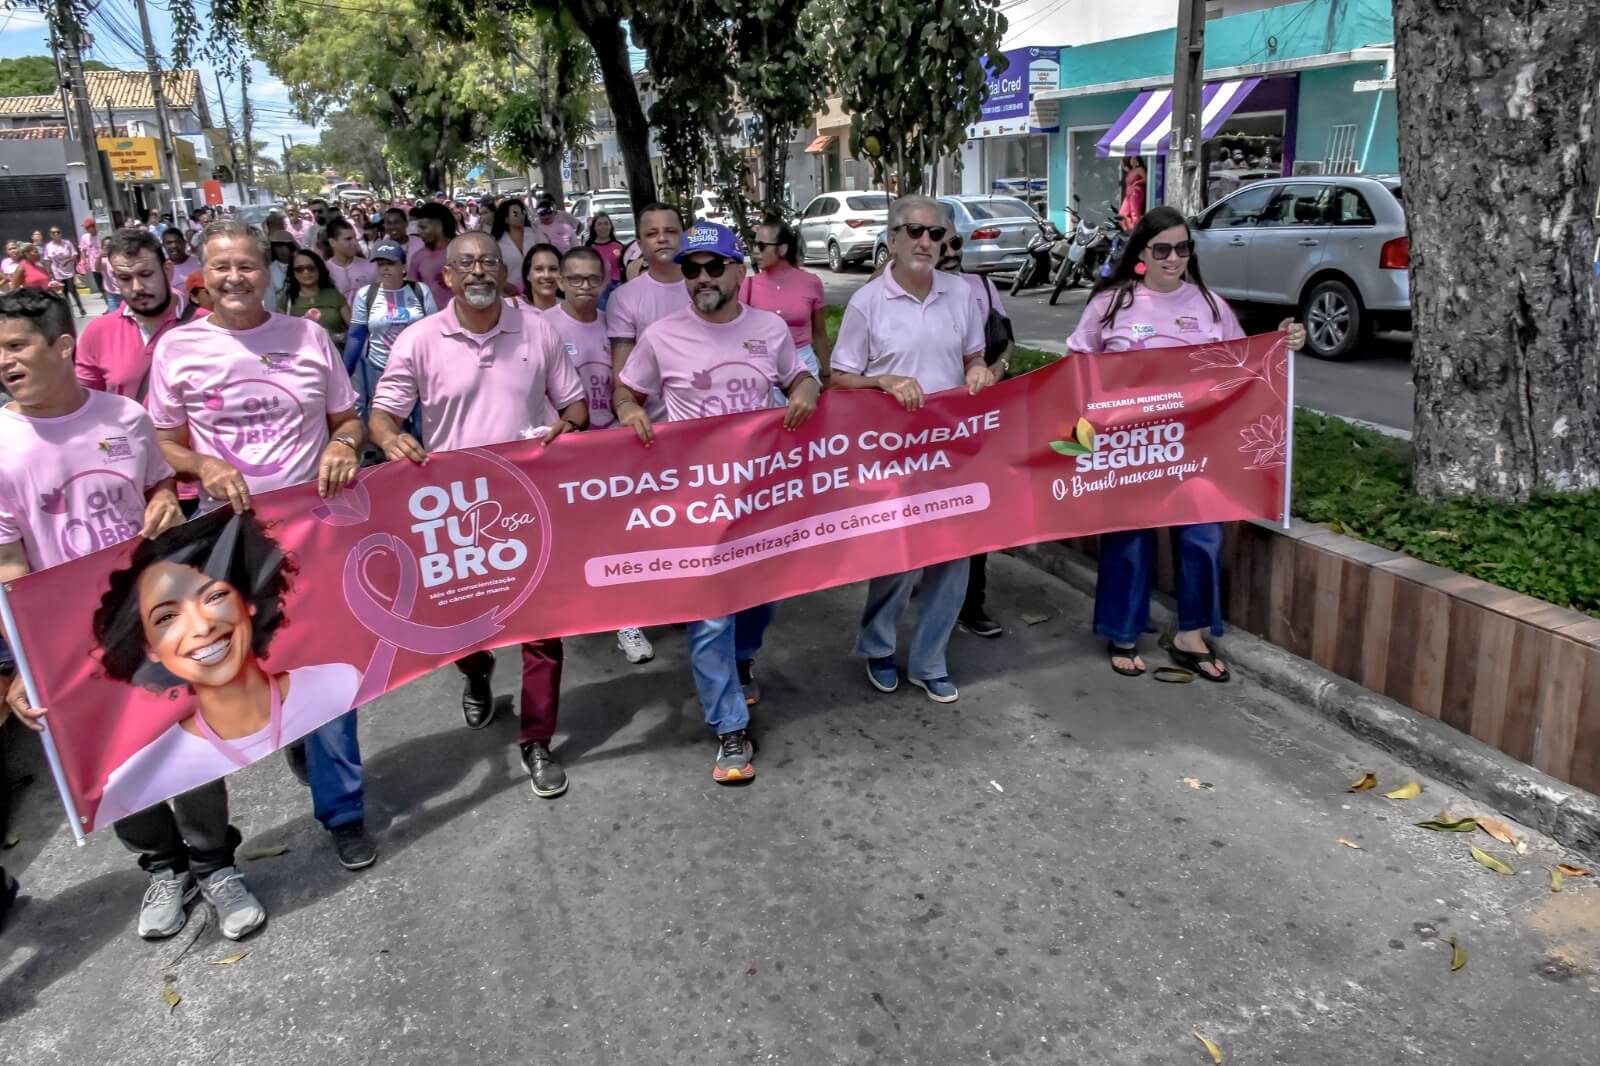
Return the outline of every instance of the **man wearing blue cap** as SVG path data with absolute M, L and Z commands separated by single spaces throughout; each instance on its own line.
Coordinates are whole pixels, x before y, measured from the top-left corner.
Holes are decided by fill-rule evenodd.
M 687 230 L 676 258 L 692 305 L 656 320 L 642 331 L 617 377 L 613 409 L 619 422 L 632 428 L 646 445 L 653 440 L 653 426 L 643 404 L 654 399 L 663 402 L 668 422 L 763 410 L 771 406 L 774 386 L 788 399 L 783 425 L 792 431 L 815 412 L 820 385 L 799 359 L 787 326 L 778 315 L 741 304 L 737 299 L 745 256 L 742 241 L 731 229 L 716 223 L 701 220 Z M 776 605 L 764 604 L 731 615 L 688 624 L 691 668 L 707 723 L 719 737 L 713 779 L 724 784 L 747 782 L 755 776 L 748 710 L 760 697 L 751 668 Z

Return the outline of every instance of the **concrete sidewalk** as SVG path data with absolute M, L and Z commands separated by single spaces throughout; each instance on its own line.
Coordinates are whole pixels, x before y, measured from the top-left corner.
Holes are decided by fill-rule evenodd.
M 1211 1061 L 1192 1031 L 1214 1038 L 1232 1064 L 1593 1063 L 1600 1038 L 1600 895 L 1590 877 L 1552 895 L 1546 867 L 1566 856 L 1538 837 L 1525 857 L 1481 835 L 1429 834 L 1411 822 L 1476 807 L 1435 783 L 1411 803 L 1380 797 L 1415 775 L 1381 754 L 1250 684 L 1171 686 L 1113 676 L 1088 631 L 1089 602 L 1061 583 L 1009 557 L 992 559 L 991 609 L 1009 628 L 999 642 L 955 636 L 951 664 L 964 698 L 940 708 L 913 691 L 873 694 L 847 650 L 862 590 L 839 589 L 786 604 L 760 661 L 759 778 L 747 789 L 718 788 L 677 630 L 656 631 L 657 661 L 633 669 L 602 635 L 569 642 L 561 753 L 573 778 L 570 794 L 550 803 L 533 798 L 515 761 L 513 713 L 478 734 L 460 725 L 457 675 L 445 669 L 389 696 L 363 717 L 372 825 L 383 849 L 377 866 L 356 875 L 339 870 L 302 789 L 276 757 L 234 777 L 234 806 L 248 848 L 287 844 L 288 853 L 243 864 L 272 920 L 238 947 L 198 921 L 172 942 L 144 944 L 132 932 L 143 876 L 108 832 L 74 849 L 43 775 L 19 795 L 18 845 L 2 856 L 26 894 L 0 935 L 0 1041 L 5 1060 L 32 1064 L 137 1063 L 884 1063 L 1199 1064 Z M 1516 877 L 1493 875 L 1468 856 L 1474 843 L 1516 866 Z M 513 656 L 502 652 L 496 689 L 514 692 Z M 1365 770 L 1378 774 L 1378 792 L 1344 792 Z M 1449 936 L 1470 952 L 1466 968 L 1451 973 Z M 171 1011 L 161 997 L 166 980 L 183 1001 Z

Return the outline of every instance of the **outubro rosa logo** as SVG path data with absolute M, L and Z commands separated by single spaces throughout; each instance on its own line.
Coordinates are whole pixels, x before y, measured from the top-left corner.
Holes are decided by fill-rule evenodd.
M 143 494 L 130 478 L 115 470 L 96 468 L 77 473 L 55 489 L 40 494 L 38 504 L 41 512 L 54 519 L 59 549 L 66 558 L 75 559 L 127 539 L 139 532 L 142 526 L 144 503 Z
M 759 366 L 740 360 L 722 362 L 693 373 L 690 384 L 703 395 L 689 405 L 702 417 L 766 410 L 771 404 L 771 383 L 766 373 Z M 755 355 L 765 355 L 765 342 L 746 342 L 746 347 Z M 753 350 L 752 345 L 761 345 L 761 351 Z

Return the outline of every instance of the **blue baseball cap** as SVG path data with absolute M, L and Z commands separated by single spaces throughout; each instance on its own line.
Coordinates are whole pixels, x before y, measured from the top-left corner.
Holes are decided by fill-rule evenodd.
M 681 263 L 688 256 L 697 253 L 710 253 L 734 262 L 744 262 L 746 257 L 742 238 L 729 227 L 707 220 L 701 220 L 696 222 L 685 231 L 680 248 L 674 257 L 674 262 Z
M 393 241 L 385 240 L 379 242 L 373 246 L 369 254 L 369 259 L 373 261 L 385 260 L 401 264 L 406 263 L 406 253 L 404 247 Z

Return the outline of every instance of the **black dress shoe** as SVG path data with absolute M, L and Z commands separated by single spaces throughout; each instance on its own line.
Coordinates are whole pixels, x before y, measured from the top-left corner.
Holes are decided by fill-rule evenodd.
M 3 923 L 5 915 L 9 910 L 20 890 L 20 886 L 16 879 L 10 876 L 4 869 L 0 867 L 0 923 Z
M 330 831 L 341 866 L 349 870 L 358 870 L 370 866 L 375 862 L 377 851 L 375 844 L 365 830 L 363 822 L 355 822 L 335 827 Z
M 491 682 L 493 670 L 491 665 L 490 669 L 477 673 L 467 674 L 462 699 L 462 708 L 464 720 L 469 729 L 480 730 L 491 724 L 496 712 Z
M 525 744 L 521 747 L 523 765 L 529 776 L 533 793 L 542 798 L 552 798 L 566 792 L 568 785 L 567 777 L 562 767 L 552 756 L 547 744 L 538 742 Z

